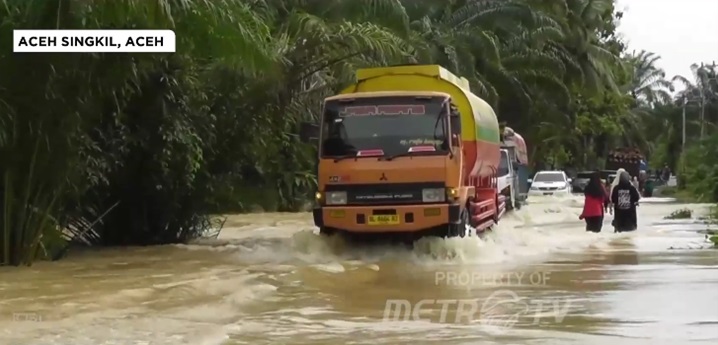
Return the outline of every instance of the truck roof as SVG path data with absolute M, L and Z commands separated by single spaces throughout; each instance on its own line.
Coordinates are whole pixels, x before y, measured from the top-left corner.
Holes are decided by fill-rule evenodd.
M 430 97 L 442 97 L 447 98 L 451 96 L 448 93 L 432 91 L 371 91 L 369 92 L 360 92 L 344 94 L 341 94 L 329 97 L 325 99 L 326 101 L 357 98 L 377 97 L 400 96 L 407 96 Z
M 411 64 L 407 65 L 369 68 L 358 69 L 356 73 L 357 80 L 360 81 L 393 74 L 399 75 L 404 74 L 418 74 L 447 81 L 465 90 L 470 92 L 470 83 L 466 78 L 457 76 L 439 65 L 420 65 Z

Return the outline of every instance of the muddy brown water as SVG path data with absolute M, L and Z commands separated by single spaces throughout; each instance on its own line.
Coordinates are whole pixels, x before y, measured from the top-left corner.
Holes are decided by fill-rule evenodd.
M 695 220 L 662 220 L 672 211 L 686 206 L 649 198 L 639 207 L 640 229 L 632 234 L 613 234 L 608 216 L 603 234 L 586 233 L 577 217 L 582 204 L 580 198 L 532 200 L 529 206 L 507 217 L 488 238 L 430 239 L 419 241 L 413 249 L 393 246 L 357 246 L 335 238 L 325 239 L 316 234 L 309 214 L 256 214 L 230 217 L 219 238 L 186 245 L 120 249 L 75 253 L 60 262 L 43 262 L 28 268 L 0 268 L 0 344 L 4 345 L 265 344 L 718 344 L 718 250 L 710 249 L 699 231 L 708 227 Z M 697 215 L 707 210 L 706 205 L 690 205 Z

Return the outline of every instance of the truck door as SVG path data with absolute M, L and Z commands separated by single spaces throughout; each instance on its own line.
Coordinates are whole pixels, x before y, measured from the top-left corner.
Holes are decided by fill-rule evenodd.
M 501 162 L 499 167 L 500 181 L 499 189 L 502 194 L 507 197 L 507 209 L 510 210 L 519 207 L 517 201 L 517 195 L 518 177 L 514 169 L 514 148 L 510 147 L 506 147 L 501 150 Z

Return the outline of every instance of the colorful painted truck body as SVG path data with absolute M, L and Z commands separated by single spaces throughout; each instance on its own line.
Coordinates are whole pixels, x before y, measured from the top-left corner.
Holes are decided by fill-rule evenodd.
M 337 95 L 326 99 L 321 124 L 302 124 L 302 140 L 319 139 L 318 187 L 314 221 L 323 233 L 343 232 L 372 234 L 383 233 L 413 234 L 418 236 L 435 235 L 444 237 L 465 236 L 467 224 L 481 232 L 496 224 L 505 211 L 505 198 L 497 193 L 497 169 L 499 164 L 500 136 L 497 118 L 490 105 L 470 91 L 468 81 L 454 75 L 438 65 L 413 65 L 363 69 L 357 72 L 357 82 Z

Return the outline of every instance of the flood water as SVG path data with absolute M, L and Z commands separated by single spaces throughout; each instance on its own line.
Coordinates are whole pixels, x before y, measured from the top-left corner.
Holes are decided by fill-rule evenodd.
M 577 217 L 583 202 L 578 198 L 532 200 L 530 205 L 506 217 L 488 238 L 424 239 L 411 248 L 384 245 L 363 247 L 334 238 L 324 239 L 315 233 L 310 214 L 256 214 L 230 217 L 219 238 L 187 245 L 117 249 L 77 253 L 59 262 L 41 262 L 29 268 L 0 268 L 0 344 L 4 345 L 259 344 L 552 344 L 718 344 L 718 250 L 710 249 L 699 231 L 708 228 L 696 219 L 667 221 L 662 217 L 684 206 L 657 199 L 644 199 L 639 209 L 639 230 L 632 234 L 614 234 L 608 216 L 602 234 L 586 233 Z M 385 311 L 392 303 L 410 308 L 408 313 Z M 690 205 L 697 217 L 707 209 L 706 205 Z

